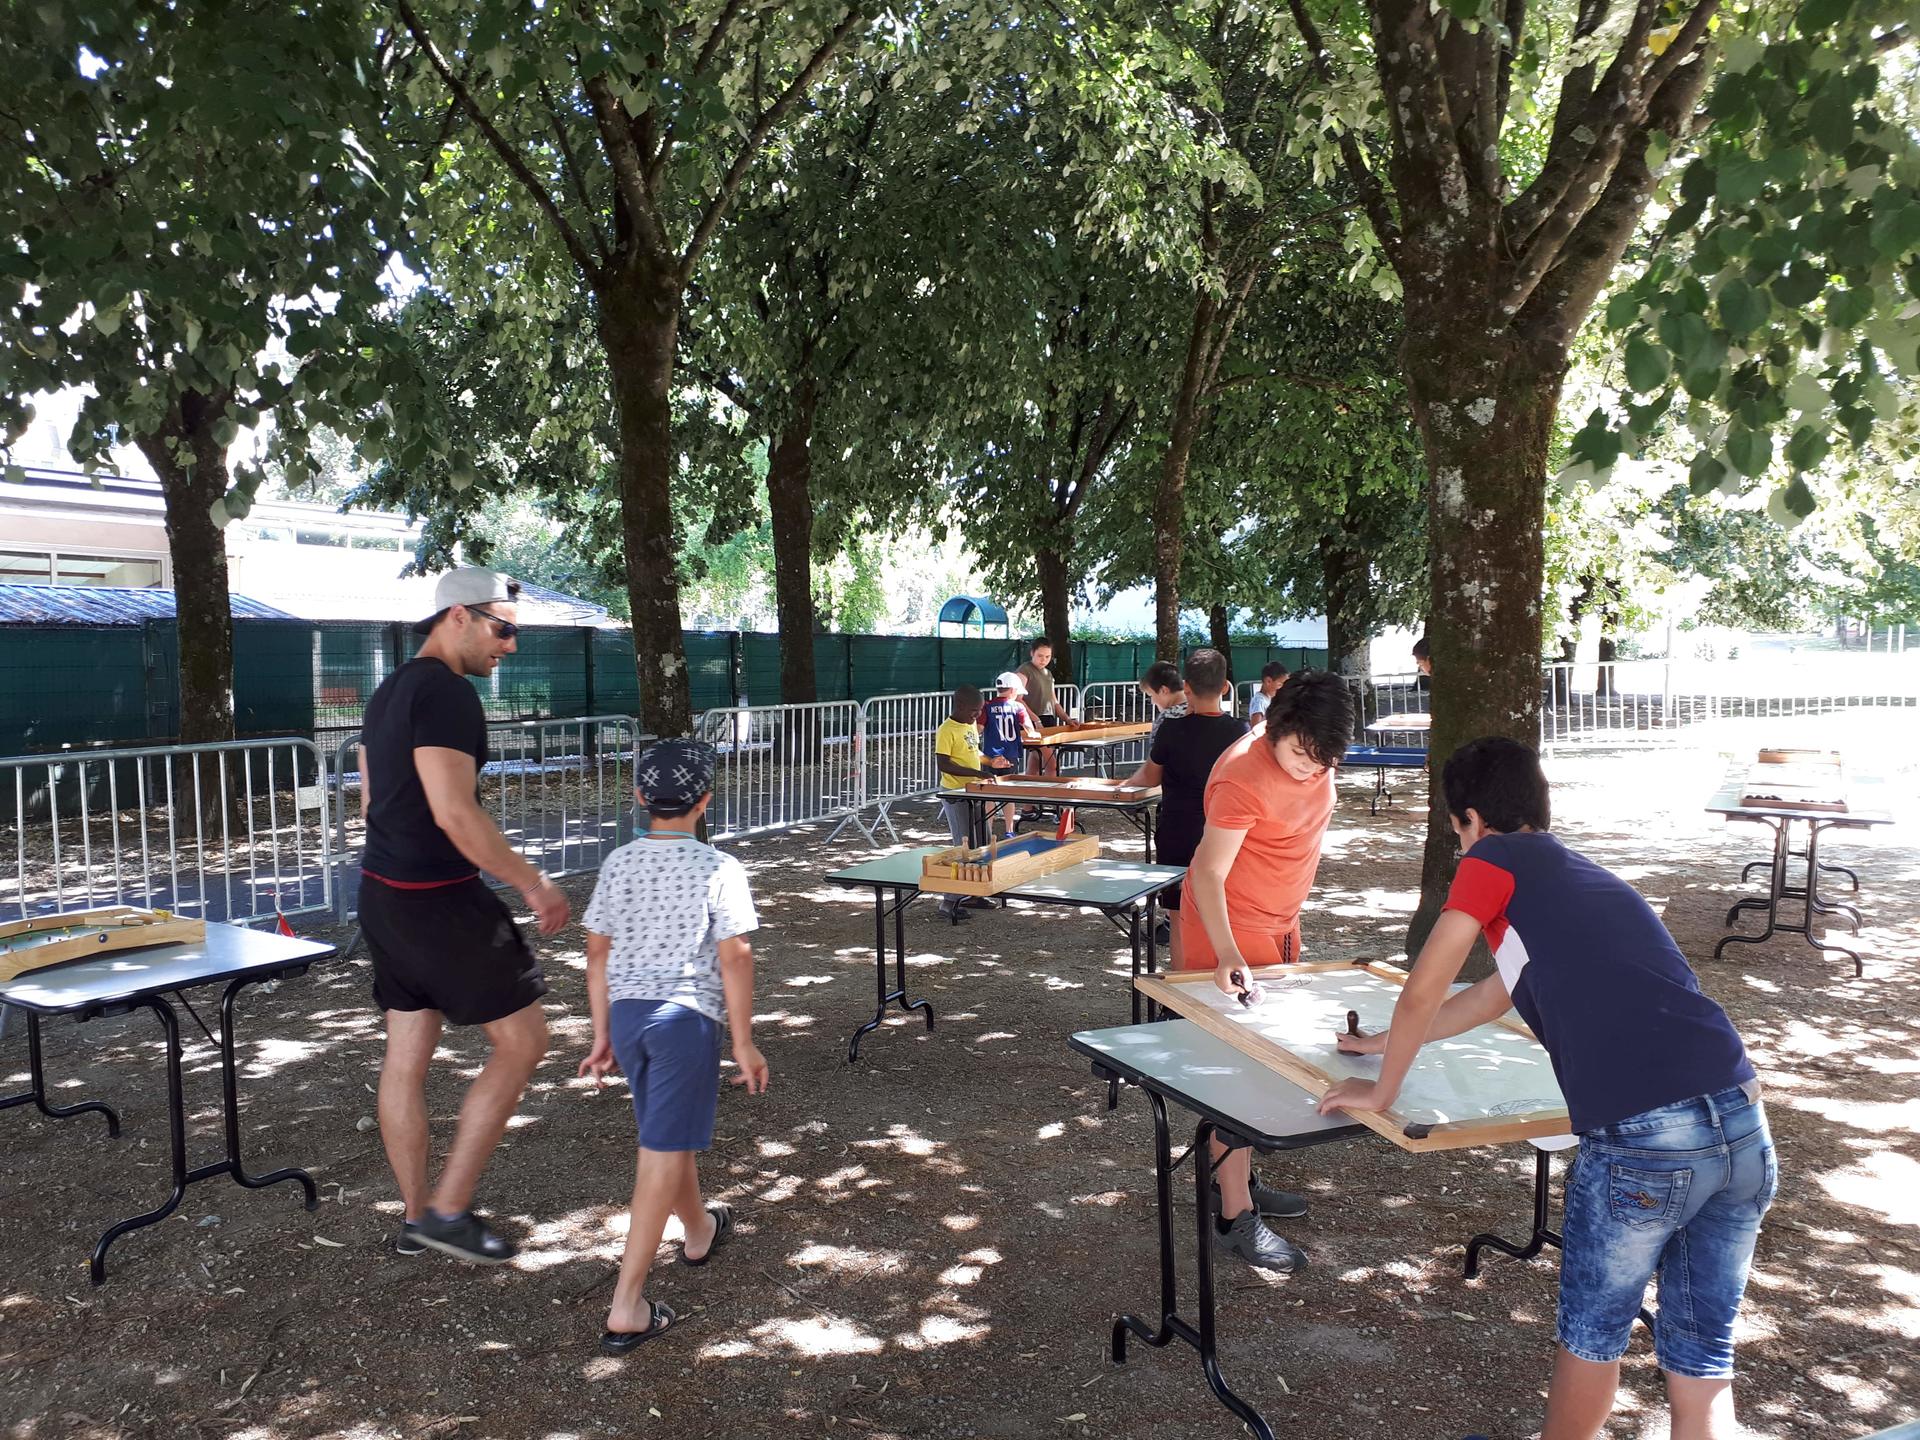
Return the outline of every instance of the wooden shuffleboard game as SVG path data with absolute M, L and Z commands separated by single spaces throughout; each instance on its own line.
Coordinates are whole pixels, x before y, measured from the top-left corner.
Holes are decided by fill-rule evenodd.
M 10 980 L 22 974 L 50 966 L 95 958 L 113 951 L 205 939 L 205 924 L 202 920 L 180 917 L 168 911 L 119 906 L 89 911 L 38 916 L 0 924 L 0 981 Z
M 1381 1057 L 1341 1055 L 1336 1040 L 1350 1010 L 1358 1013 L 1360 1026 L 1369 1032 L 1387 1028 L 1407 973 L 1379 962 L 1325 962 L 1263 968 L 1252 972 L 1264 998 L 1248 1007 L 1215 987 L 1210 970 L 1137 978 L 1136 988 L 1161 1006 L 1179 1013 L 1317 1097 L 1342 1078 L 1377 1079 Z M 1568 1113 L 1546 1052 L 1522 1023 L 1509 1016 L 1422 1047 L 1391 1111 L 1351 1113 L 1352 1117 L 1408 1151 L 1430 1151 L 1551 1137 L 1569 1133 Z
M 920 887 L 923 891 L 957 895 L 990 896 L 1037 878 L 1098 858 L 1098 838 L 1082 833 L 1057 838 L 1032 833 L 976 848 L 960 847 L 934 852 L 923 857 Z

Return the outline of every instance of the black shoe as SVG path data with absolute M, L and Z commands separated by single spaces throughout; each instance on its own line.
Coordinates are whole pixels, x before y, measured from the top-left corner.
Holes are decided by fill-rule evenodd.
M 1154 939 L 1157 946 L 1165 947 L 1170 946 L 1171 934 L 1171 926 L 1170 921 L 1162 919 L 1158 924 L 1154 933 Z
M 951 909 L 943 905 L 939 909 L 939 914 L 951 924 L 956 925 L 971 918 L 968 912 L 957 904 Z
M 429 1211 L 419 1221 L 409 1223 L 413 1236 L 421 1245 L 476 1263 L 497 1264 L 511 1260 L 517 1253 L 517 1246 L 492 1231 L 480 1216 L 470 1211 L 456 1218 L 444 1219 Z
M 394 1238 L 391 1247 L 395 1254 L 409 1257 L 424 1254 L 427 1247 L 418 1238 L 415 1228 L 415 1222 L 404 1221 L 400 1231 Z
M 1250 1193 L 1255 1207 L 1264 1217 L 1285 1219 L 1302 1217 L 1308 1214 L 1309 1202 L 1303 1195 L 1267 1187 L 1256 1171 L 1250 1173 Z
M 961 908 L 978 909 L 992 909 L 997 907 L 993 898 L 985 896 L 969 896 L 961 901 Z

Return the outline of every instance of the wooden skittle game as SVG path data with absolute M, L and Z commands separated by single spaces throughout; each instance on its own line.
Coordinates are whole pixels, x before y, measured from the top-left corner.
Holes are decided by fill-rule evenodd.
M 1210 970 L 1138 977 L 1134 986 L 1156 1003 L 1185 1017 L 1318 1098 L 1339 1079 L 1378 1077 L 1381 1057 L 1343 1055 L 1337 1049 L 1337 1035 L 1358 1025 L 1370 1032 L 1387 1028 L 1407 972 L 1377 962 L 1326 962 L 1266 967 L 1252 972 L 1264 998 L 1249 1007 L 1215 987 Z M 1421 1152 L 1567 1135 L 1570 1120 L 1547 1054 L 1524 1025 L 1511 1015 L 1422 1047 L 1391 1111 L 1347 1113 L 1405 1150 Z
M 118 906 L 89 911 L 39 916 L 0 924 L 0 982 L 49 966 L 94 958 L 110 952 L 205 939 L 205 922 L 178 916 L 167 911 Z
M 1090 834 L 1074 834 L 1063 838 L 1030 834 L 976 848 L 960 847 L 937 852 L 923 857 L 920 887 L 923 891 L 952 895 L 990 896 L 1046 875 L 1099 857 L 1099 840 Z
M 1160 786 L 1129 786 L 1115 785 L 1096 778 L 1069 778 L 1042 776 L 1009 776 L 986 780 L 974 780 L 965 787 L 965 794 L 1021 802 L 1057 803 L 1070 806 L 1100 801 L 1127 803 L 1157 801 L 1161 794 Z
M 1033 744 L 1048 746 L 1085 742 L 1134 738 L 1148 734 L 1153 726 L 1145 721 L 1129 723 L 1096 723 L 1042 728 L 1040 739 Z

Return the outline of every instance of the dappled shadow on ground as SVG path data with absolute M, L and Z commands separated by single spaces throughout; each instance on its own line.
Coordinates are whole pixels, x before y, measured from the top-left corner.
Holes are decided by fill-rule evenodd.
M 1016 905 L 949 928 L 923 903 L 907 915 L 910 988 L 936 1006 L 936 1029 L 896 1011 L 847 1066 L 845 1038 L 873 1009 L 871 897 L 821 884 L 825 870 L 872 853 L 818 831 L 729 846 L 749 866 L 762 910 L 756 1030 L 775 1072 L 768 1096 L 724 1095 L 716 1145 L 702 1165 L 711 1193 L 737 1206 L 741 1234 L 708 1268 L 679 1268 L 672 1230 L 649 1290 L 682 1311 L 685 1329 L 618 1361 L 594 1348 L 624 1233 L 634 1137 L 625 1088 L 572 1078 L 589 1036 L 579 930 L 544 944 L 555 1045 L 482 1188 L 481 1204 L 526 1241 L 514 1266 L 481 1271 L 385 1248 L 399 1216 L 371 1118 L 380 1042 L 362 956 L 242 1002 L 243 1142 L 253 1164 L 307 1163 L 323 1187 L 319 1212 L 303 1213 L 293 1191 L 196 1185 L 176 1218 L 118 1243 L 105 1289 L 87 1288 L 83 1260 L 101 1226 L 163 1193 L 166 1155 L 158 1037 L 141 1017 L 46 1028 L 56 1095 L 119 1104 L 126 1130 L 113 1142 L 97 1119 L 2 1112 L 6 1205 L 0 1207 L 0 1434 L 12 1436 L 937 1436 L 1228 1435 L 1234 1427 L 1207 1395 L 1190 1352 L 1137 1349 L 1124 1369 L 1104 1358 L 1111 1314 L 1155 1306 L 1150 1117 L 1130 1092 L 1115 1111 L 1064 1037 L 1126 1018 L 1126 941 L 1094 914 Z M 1726 827 L 1700 812 L 1719 760 L 1627 755 L 1555 761 L 1558 825 L 1568 841 L 1628 874 L 1666 915 L 1710 992 L 1730 1008 L 1761 1066 L 1782 1161 L 1782 1194 L 1763 1235 L 1743 1327 L 1743 1411 L 1762 1436 L 1865 1433 L 1920 1406 L 1920 852 L 1910 826 L 1835 851 L 1861 870 L 1868 978 L 1788 937 L 1707 959 L 1761 832 Z M 1313 1263 L 1292 1280 L 1222 1269 L 1222 1362 L 1281 1432 L 1311 1440 L 1536 1432 L 1553 1331 L 1554 1265 L 1489 1257 L 1479 1281 L 1460 1280 L 1461 1242 L 1480 1229 L 1525 1233 L 1532 1157 L 1525 1149 L 1410 1156 L 1370 1137 L 1263 1162 L 1269 1180 L 1310 1194 L 1313 1217 L 1285 1226 Z M 1356 783 L 1344 786 L 1306 933 L 1315 957 L 1393 956 L 1413 905 L 1424 817 L 1411 795 L 1375 818 Z M 1617 1435 L 1660 1434 L 1657 1374 L 1643 1334 L 1629 1356 Z M 442 1137 L 483 1048 L 466 1033 L 449 1035 L 430 1093 Z M 210 1158 L 218 1124 L 217 1064 L 204 1038 L 188 1052 L 197 1158 Z M 1192 1294 L 1188 1171 L 1176 1188 L 1184 1293 Z M 903 843 L 942 840 L 928 807 L 900 806 Z M 25 1078 L 17 1023 L 0 1064 L 10 1086 Z M 1138 845 L 1114 817 L 1092 819 L 1116 854 Z

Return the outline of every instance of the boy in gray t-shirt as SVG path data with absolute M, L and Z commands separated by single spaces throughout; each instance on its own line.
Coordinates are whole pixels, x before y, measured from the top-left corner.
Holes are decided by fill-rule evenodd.
M 608 858 L 586 912 L 588 983 L 594 1042 L 578 1073 L 599 1079 L 616 1067 L 628 1075 L 639 1144 L 628 1237 L 601 1348 L 622 1355 L 664 1332 L 678 1318 L 669 1307 L 644 1295 L 645 1280 L 671 1212 L 684 1226 L 683 1262 L 701 1266 L 732 1231 L 730 1207 L 702 1201 L 695 1156 L 711 1144 L 717 1110 L 722 1022 L 729 1027 L 739 1083 L 755 1094 L 765 1091 L 769 1068 L 751 1038 L 753 961 L 748 935 L 758 924 L 744 867 L 700 841 L 694 832 L 711 799 L 715 754 L 710 746 L 692 740 L 667 740 L 651 746 L 636 764 L 636 796 L 653 817 L 650 831 Z

